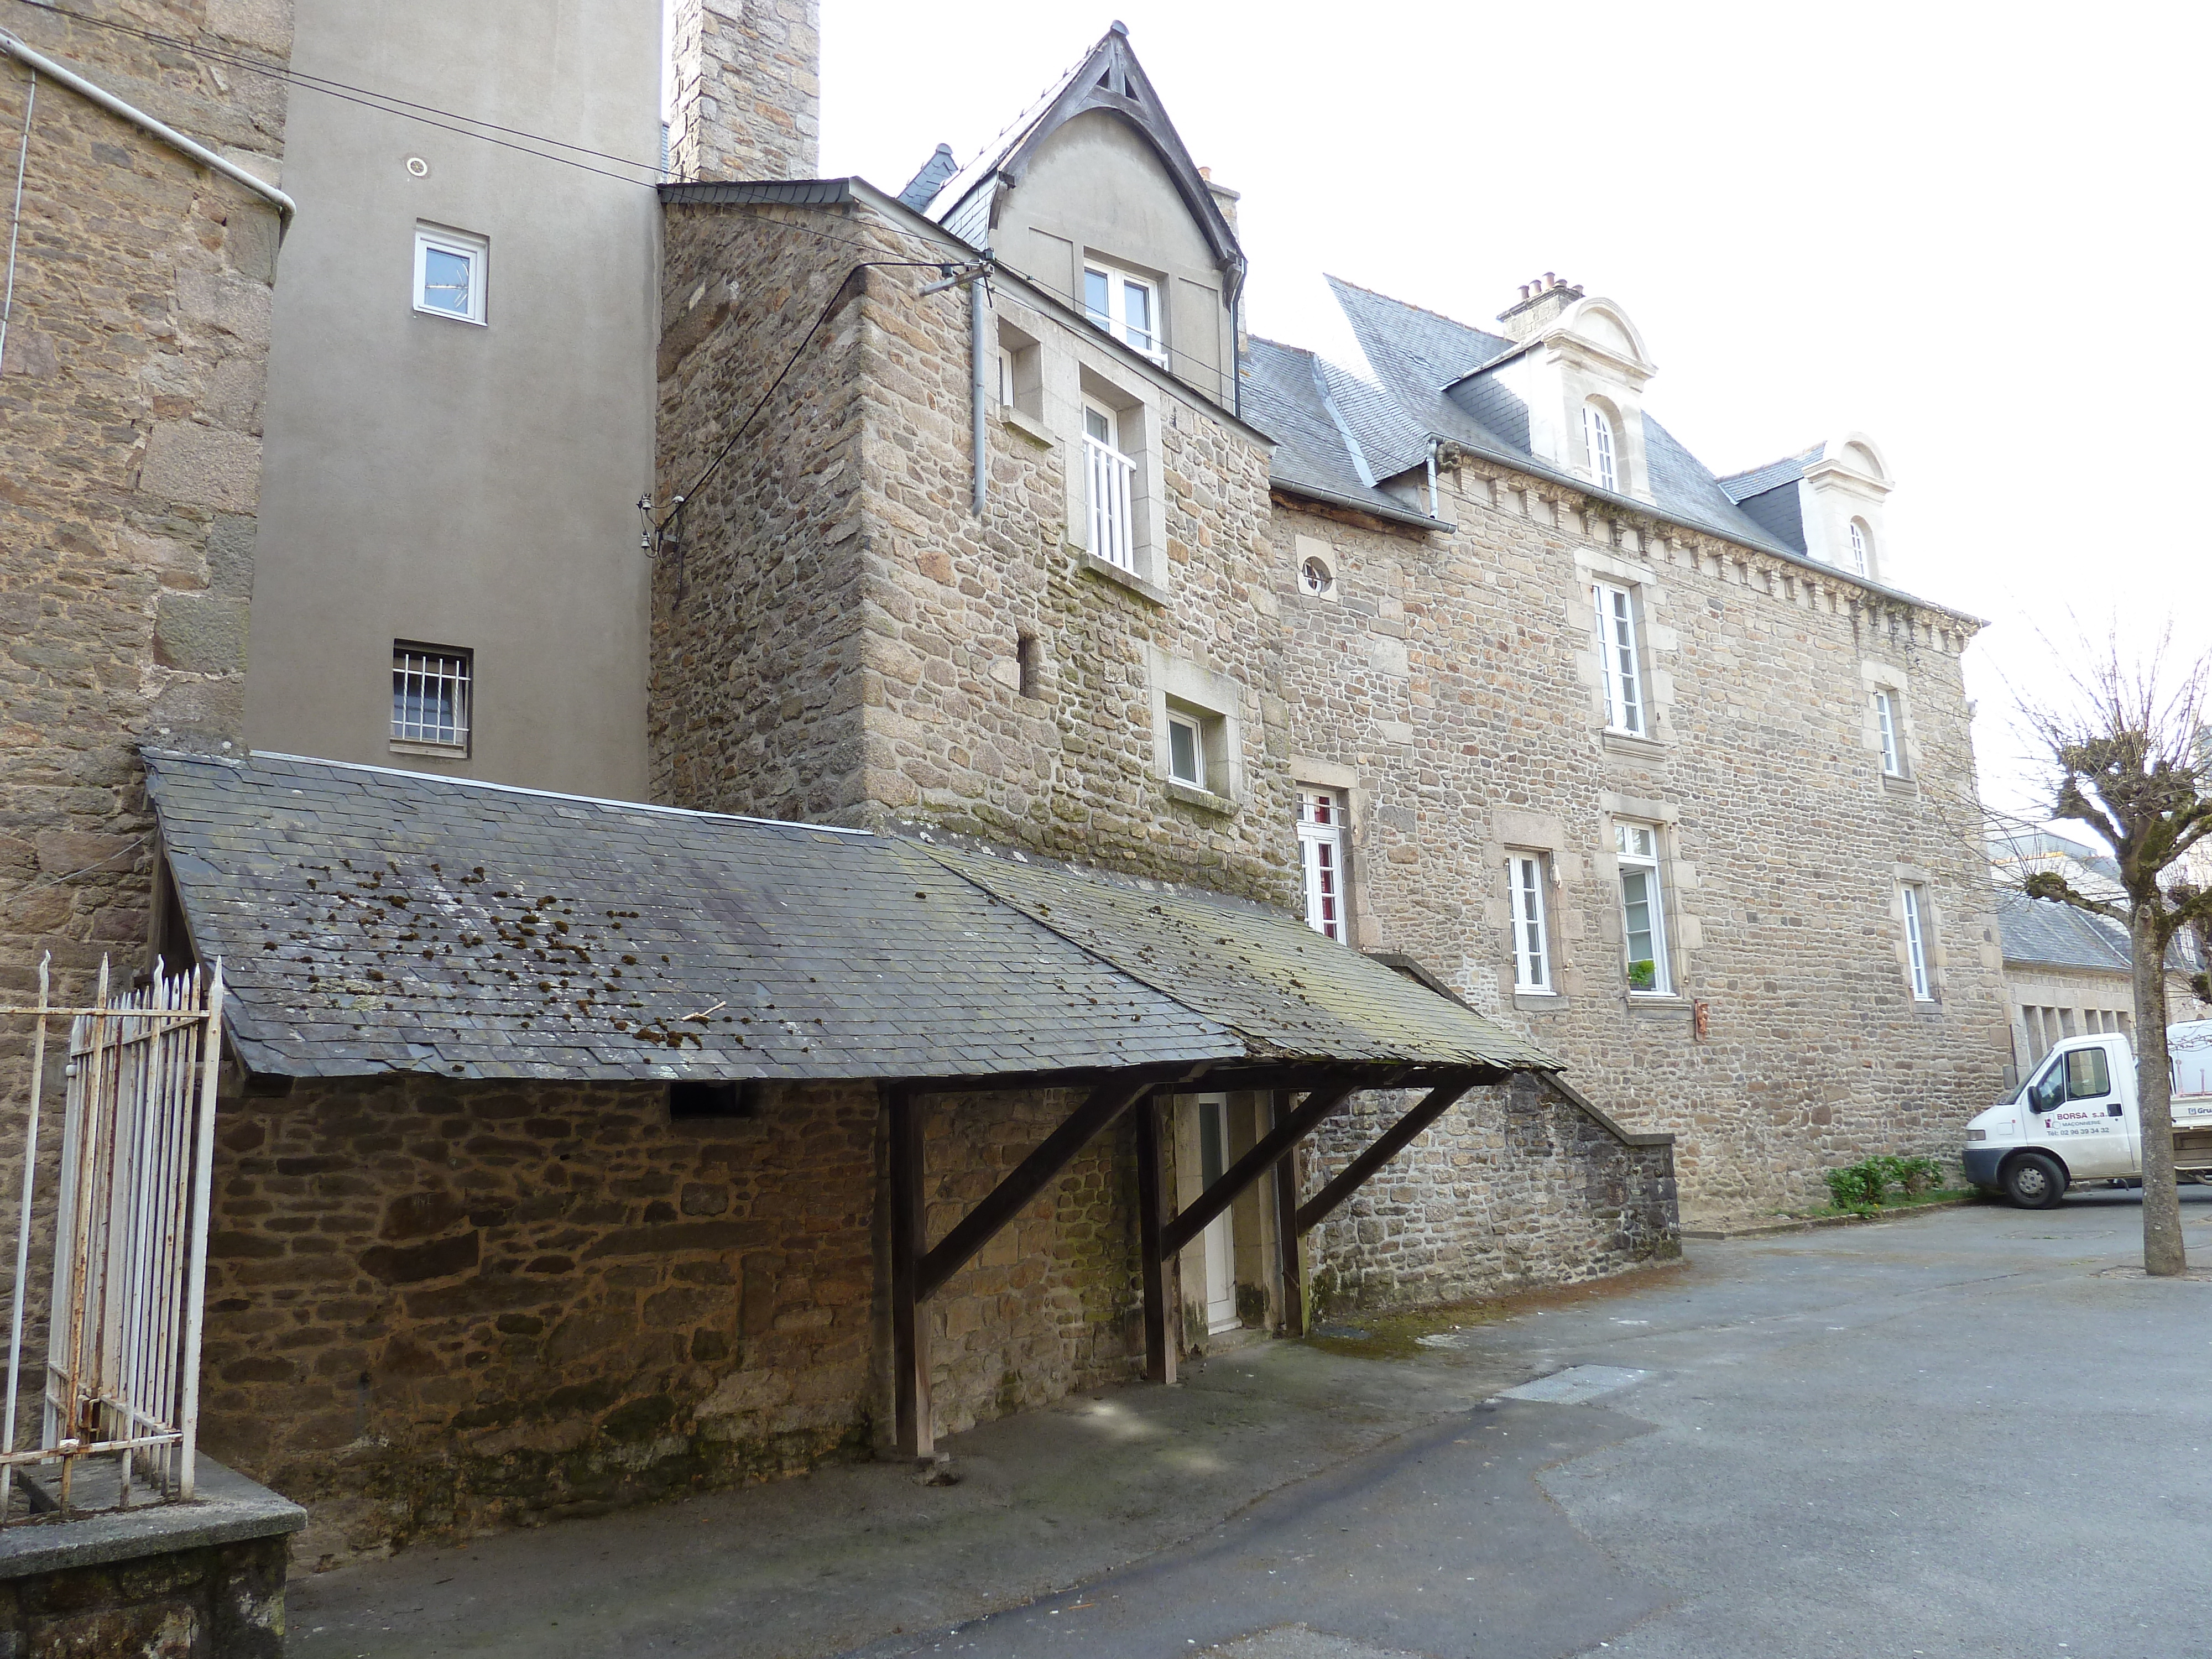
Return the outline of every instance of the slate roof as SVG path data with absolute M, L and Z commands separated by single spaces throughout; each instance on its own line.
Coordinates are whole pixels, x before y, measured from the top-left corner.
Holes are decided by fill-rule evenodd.
M 2031 899 L 2021 894 L 1999 890 L 1996 908 L 2004 961 L 2127 974 L 2132 959 L 2124 931 L 2102 918 L 2056 901 Z
M 1211 910 L 1171 894 L 1178 915 L 1200 914 L 1254 961 L 1294 966 L 1231 974 L 1235 996 L 1197 982 L 1217 971 L 1165 949 L 1073 939 L 938 849 L 896 837 L 678 811 L 280 756 L 235 761 L 148 751 L 149 787 L 190 933 L 201 956 L 225 958 L 229 1036 L 250 1069 L 280 1076 L 348 1076 L 393 1071 L 544 1079 L 974 1077 L 1317 1054 L 1324 1039 L 1347 1046 L 1345 1057 L 1449 1066 L 1480 1050 L 1544 1068 L 1553 1062 L 1440 997 L 1430 1026 L 1396 1006 L 1390 970 L 1308 935 L 1329 960 L 1304 975 L 1280 928 L 1300 924 L 1243 906 Z M 1061 912 L 1116 915 L 1119 898 L 1080 901 L 1098 878 L 1060 873 Z
M 1806 469 L 1825 455 L 1825 441 L 1802 453 L 1787 457 L 1717 480 L 1731 501 L 1740 503 L 1749 498 L 1801 480 Z
M 1269 468 L 1271 482 L 1291 491 L 1356 506 L 1396 520 L 1429 526 L 1428 515 L 1375 486 L 1377 479 L 1395 476 L 1425 459 L 1425 437 L 1380 391 L 1328 365 L 1312 352 L 1253 337 L 1243 362 L 1243 414 L 1248 422 L 1276 441 Z M 1402 454 L 1409 446 L 1414 449 L 1410 462 Z

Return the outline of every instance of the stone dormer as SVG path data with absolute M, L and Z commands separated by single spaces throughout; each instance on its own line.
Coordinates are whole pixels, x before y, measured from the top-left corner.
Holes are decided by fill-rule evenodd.
M 1894 586 L 1894 573 L 1889 567 L 1881 508 L 1893 481 L 1877 444 L 1863 432 L 1851 431 L 1826 441 L 1802 453 L 1718 480 L 1720 487 L 1747 516 L 1783 544 L 1811 558 L 1871 580 Z

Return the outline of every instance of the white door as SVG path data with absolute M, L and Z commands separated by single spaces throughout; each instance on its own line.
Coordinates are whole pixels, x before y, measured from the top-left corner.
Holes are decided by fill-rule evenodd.
M 1239 1326 L 1237 1305 L 1232 1216 L 1226 1210 L 1206 1226 L 1202 1234 L 1205 1266 L 1206 1322 L 1209 1334 Z M 1202 1188 L 1210 1189 L 1224 1173 L 1228 1138 L 1224 1096 L 1200 1096 L 1197 1103 Z

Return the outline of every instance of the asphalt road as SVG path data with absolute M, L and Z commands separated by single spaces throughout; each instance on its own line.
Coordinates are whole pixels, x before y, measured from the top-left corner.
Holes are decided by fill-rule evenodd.
M 2136 1195 L 2094 1192 L 2036 1214 L 1985 1206 L 1856 1228 L 1694 1245 L 1687 1270 L 1408 1344 L 1403 1327 L 1330 1346 L 1273 1344 L 1218 1362 L 1184 1389 L 1127 1390 L 991 1425 L 952 1443 L 970 1485 L 925 1490 L 878 1466 L 307 1579 L 294 1590 L 295 1654 L 969 1655 L 1325 1659 L 1604 1654 L 1607 1659 L 1817 1659 L 1820 1656 L 2051 1656 L 2053 1659 L 2201 1659 L 2212 1647 L 2192 1584 L 2212 1553 L 2212 1279 L 2144 1280 Z M 1497 1398 L 1508 1384 L 1589 1365 L 1644 1373 L 1585 1404 Z M 2212 1188 L 2184 1189 L 2185 1232 L 2200 1267 L 2212 1267 Z

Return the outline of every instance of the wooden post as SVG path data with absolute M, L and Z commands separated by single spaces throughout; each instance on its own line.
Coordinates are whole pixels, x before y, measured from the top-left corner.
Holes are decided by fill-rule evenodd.
M 1301 1237 L 1296 1224 L 1298 1199 L 1299 1149 L 1294 1146 L 1273 1166 L 1276 1227 L 1282 1300 L 1281 1332 L 1285 1336 L 1296 1337 L 1305 1334 Z M 1291 1092 L 1286 1090 L 1271 1091 L 1271 1127 L 1280 1127 L 1291 1116 Z
M 1169 1286 L 1161 1243 L 1164 1223 L 1160 1097 L 1151 1093 L 1135 1105 L 1139 1242 L 1146 1375 L 1149 1381 L 1171 1384 L 1176 1380 L 1177 1356 L 1172 1337 Z
M 927 1305 L 917 1294 L 917 1273 L 924 1236 L 924 1156 L 921 1111 L 912 1087 L 895 1085 L 887 1091 L 890 1222 L 891 1310 L 895 1439 L 897 1451 L 920 1459 L 934 1452 Z

